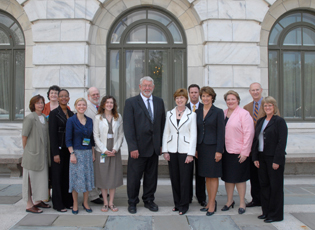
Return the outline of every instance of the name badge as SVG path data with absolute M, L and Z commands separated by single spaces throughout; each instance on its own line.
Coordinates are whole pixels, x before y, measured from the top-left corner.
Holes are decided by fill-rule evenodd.
M 102 153 L 100 157 L 100 163 L 105 163 L 106 154 Z
M 88 138 L 84 138 L 82 142 L 83 147 L 84 146 L 88 146 L 90 143 L 90 139 Z
M 108 139 L 113 138 L 113 134 L 107 134 L 107 137 Z

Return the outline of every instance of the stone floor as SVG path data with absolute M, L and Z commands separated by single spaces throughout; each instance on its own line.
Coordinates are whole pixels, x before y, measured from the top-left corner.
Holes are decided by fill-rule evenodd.
M 285 178 L 285 186 L 284 190 L 285 198 L 285 214 L 284 221 L 267 224 L 257 218 L 261 213 L 261 207 L 247 208 L 245 215 L 239 215 L 237 212 L 239 201 L 237 192 L 233 193 L 236 204 L 234 208 L 224 213 L 220 210 L 226 201 L 226 195 L 223 182 L 220 181 L 219 191 L 217 195 L 218 209 L 215 215 L 208 217 L 203 213 L 199 211 L 200 207 L 196 200 L 193 201 L 187 214 L 179 217 L 178 213 L 171 211 L 173 205 L 171 188 L 168 179 L 160 179 L 156 194 L 156 202 L 159 206 L 159 211 L 154 213 L 143 207 L 143 203 L 141 201 L 137 207 L 138 212 L 134 215 L 129 214 L 127 210 L 127 205 L 126 186 L 124 185 L 117 189 L 115 200 L 115 204 L 120 210 L 116 213 L 111 212 L 103 213 L 100 211 L 101 205 L 97 205 L 90 203 L 94 213 L 88 214 L 80 207 L 78 215 L 73 215 L 69 209 L 67 213 L 59 213 L 52 209 L 45 209 L 43 214 L 29 214 L 25 212 L 25 202 L 21 200 L 21 179 L 0 178 L 0 229 L 39 229 L 66 230 L 79 229 L 86 230 L 107 229 L 150 230 L 169 229 L 173 230 L 206 229 L 279 229 L 287 230 L 304 229 L 315 229 L 315 178 L 311 176 L 293 176 Z M 250 200 L 249 189 L 248 185 L 246 196 L 247 200 Z M 78 198 L 82 201 L 82 195 Z

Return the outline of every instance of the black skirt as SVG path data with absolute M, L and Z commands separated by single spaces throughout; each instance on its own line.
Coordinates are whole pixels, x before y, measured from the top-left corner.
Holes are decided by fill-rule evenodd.
M 222 176 L 222 160 L 218 161 L 220 162 L 215 162 L 215 159 L 216 145 L 208 145 L 203 143 L 197 146 L 198 156 L 198 172 L 199 176 L 203 177 L 212 178 L 218 178 Z
M 243 163 L 239 163 L 239 154 L 232 154 L 228 153 L 225 148 L 222 159 L 222 180 L 228 183 L 238 183 L 245 182 L 249 180 L 250 174 L 250 165 L 249 156 Z

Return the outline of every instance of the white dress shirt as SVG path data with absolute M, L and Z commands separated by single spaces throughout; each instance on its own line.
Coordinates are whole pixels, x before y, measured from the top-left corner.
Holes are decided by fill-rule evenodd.
M 193 106 L 195 105 L 195 109 L 196 111 L 199 107 L 200 102 L 199 101 L 195 104 L 193 104 L 191 101 L 190 104 L 191 111 L 193 111 Z
M 152 95 L 148 98 L 142 95 L 144 94 L 140 93 L 141 96 L 147 109 L 148 109 L 148 104 L 147 100 L 150 99 L 149 101 L 152 113 L 153 118 L 151 119 L 154 119 L 154 112 L 153 101 L 153 97 Z

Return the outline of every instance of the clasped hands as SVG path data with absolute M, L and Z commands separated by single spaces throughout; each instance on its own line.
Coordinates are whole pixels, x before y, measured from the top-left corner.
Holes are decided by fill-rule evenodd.
M 108 157 L 112 157 L 115 156 L 116 150 L 114 149 L 111 151 L 106 150 L 105 153 Z

